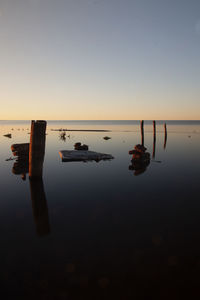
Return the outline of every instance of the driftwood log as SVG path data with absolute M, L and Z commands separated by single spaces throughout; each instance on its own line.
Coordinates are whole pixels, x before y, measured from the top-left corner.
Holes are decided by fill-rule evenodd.
M 99 153 L 93 151 L 89 151 L 79 150 L 80 151 L 74 150 L 63 150 L 59 152 L 59 154 L 63 162 L 78 161 L 91 161 L 93 160 L 99 162 L 97 161 L 104 160 L 109 160 L 114 158 L 113 156 L 109 154 Z

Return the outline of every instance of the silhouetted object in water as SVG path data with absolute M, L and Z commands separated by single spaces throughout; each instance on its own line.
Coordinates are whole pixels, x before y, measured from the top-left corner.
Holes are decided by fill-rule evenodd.
M 41 179 L 37 179 L 35 180 L 29 180 L 30 185 L 30 189 L 32 204 L 33 215 L 36 226 L 36 231 L 39 236 L 43 236 L 49 234 L 50 232 L 50 227 L 49 223 L 48 210 L 45 193 L 44 189 L 43 180 Z
M 12 135 L 10 134 L 5 134 L 4 137 L 12 138 Z
M 7 161 L 11 161 L 16 159 L 12 157 L 9 158 L 4 160 Z
M 22 180 L 24 180 L 25 182 L 26 178 L 26 173 L 22 174 L 21 175 Z
M 12 174 L 19 175 L 25 174 L 29 172 L 29 164 L 28 160 L 23 160 L 17 159 L 17 160 L 13 165 L 12 171 L 14 173 Z
M 152 157 L 155 158 L 156 146 L 156 121 L 153 121 L 153 150 Z
M 42 177 L 43 169 L 43 165 L 45 152 L 46 130 L 46 121 L 32 121 L 31 126 L 31 135 L 30 139 L 29 156 L 29 177 L 32 179 L 36 178 L 40 178 Z
M 167 140 L 167 126 L 165 122 L 164 127 L 164 150 L 166 148 Z
M 27 159 L 29 156 L 29 143 L 24 143 L 20 144 L 15 144 L 11 145 L 11 149 L 14 156 L 19 156 L 17 157 L 23 158 L 23 157 Z
M 76 151 L 78 150 L 63 150 L 58 152 L 63 162 L 82 161 L 84 162 L 89 161 L 94 161 L 98 162 L 102 160 L 109 160 L 114 158 L 112 155 L 108 154 L 100 153 L 92 151 L 82 150 Z
M 87 151 L 89 149 L 88 145 L 83 144 L 82 146 L 80 142 L 76 142 L 78 143 L 75 143 L 74 148 L 76 150 L 83 150 Z
M 144 120 L 140 121 L 141 133 L 141 144 L 144 145 L 144 121 L 142 121 Z
M 110 137 L 106 136 L 102 138 L 105 140 L 108 140 L 112 138 Z
M 15 144 L 11 145 L 11 149 L 14 156 L 17 156 L 17 159 L 13 166 L 12 170 L 13 174 L 17 175 L 21 175 L 22 179 L 25 180 L 26 178 L 26 173 L 30 172 L 29 171 L 29 143 L 25 143 L 23 144 Z
M 66 132 L 62 132 L 62 134 L 61 132 L 59 136 L 60 140 L 65 141 L 66 141 Z
M 132 157 L 131 163 L 133 163 L 129 166 L 129 170 L 133 170 L 135 171 L 134 174 L 136 176 L 141 174 L 144 173 L 147 167 L 150 163 L 150 154 L 147 152 L 146 151 L 147 149 L 142 145 L 139 144 L 134 147 L 134 150 L 129 151 L 129 155 L 130 154 L 134 155 Z
M 136 144 L 138 145 L 135 145 L 134 149 L 136 150 L 131 150 L 130 152 L 128 153 L 132 154 L 134 153 L 130 153 L 132 151 L 136 151 L 140 153 L 141 154 L 146 153 L 144 152 L 148 149 L 147 148 L 140 144 Z

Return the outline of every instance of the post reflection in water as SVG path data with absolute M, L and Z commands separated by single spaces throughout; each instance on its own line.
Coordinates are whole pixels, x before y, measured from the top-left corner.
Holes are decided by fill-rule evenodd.
M 33 215 L 36 226 L 36 231 L 39 236 L 43 236 L 49 234 L 50 232 L 50 227 L 49 223 L 48 210 L 46 198 L 44 188 L 43 179 L 33 180 L 30 179 L 29 182 L 30 186 L 30 190 L 32 205 Z
M 30 188 L 30 192 L 32 204 L 33 215 L 36 226 L 36 231 L 39 236 L 43 236 L 49 234 L 50 232 L 50 227 L 49 223 L 48 210 L 46 198 L 43 181 L 42 177 L 37 179 L 30 179 L 29 182 Z M 21 177 L 24 181 L 26 178 L 26 173 L 28 173 L 28 162 L 18 161 L 13 164 L 12 172 L 16 175 L 21 175 Z
M 154 134 L 153 141 L 153 147 L 152 158 L 155 158 L 156 150 L 156 137 Z
M 43 172 L 43 166 L 45 153 L 45 149 L 46 135 L 45 137 L 46 129 L 46 121 L 32 121 L 31 126 L 31 134 L 30 143 L 22 144 L 14 144 L 10 147 L 14 155 L 17 156 L 17 161 L 14 163 L 12 171 L 15 175 L 21 175 L 21 177 L 24 181 L 26 178 L 26 173 L 29 173 L 29 177 L 30 191 L 32 203 L 33 216 L 35 221 L 36 227 L 36 231 L 39 236 L 43 236 L 49 234 L 50 230 L 48 212 L 47 204 L 42 176 Z

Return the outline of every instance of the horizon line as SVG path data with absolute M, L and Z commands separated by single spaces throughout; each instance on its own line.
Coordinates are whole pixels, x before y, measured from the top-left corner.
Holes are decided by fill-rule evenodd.
M 200 119 L 97 119 L 99 120 L 95 119 L 44 119 L 43 120 L 50 121 L 143 121 L 162 121 L 200 121 Z M 26 121 L 37 120 L 41 120 L 43 119 L 4 119 L 0 119 L 0 121 Z

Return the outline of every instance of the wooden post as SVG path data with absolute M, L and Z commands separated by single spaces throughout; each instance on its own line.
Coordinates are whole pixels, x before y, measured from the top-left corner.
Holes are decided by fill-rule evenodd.
M 141 133 L 141 143 L 144 147 L 144 121 L 142 121 L 144 120 L 140 121 Z
M 30 185 L 30 189 L 32 204 L 33 215 L 36 226 L 36 231 L 39 236 L 43 236 L 49 234 L 50 232 L 50 227 L 49 223 L 48 210 L 45 193 L 44 188 L 43 181 L 42 179 L 38 179 L 36 180 L 29 180 Z
M 153 121 L 153 150 L 152 157 L 155 158 L 156 144 L 156 121 Z
M 167 140 L 167 126 L 165 122 L 164 124 L 164 150 L 166 148 Z
M 45 151 L 46 129 L 46 121 L 32 121 L 31 126 L 31 135 L 30 139 L 29 156 L 29 177 L 32 179 L 36 178 L 40 178 L 42 177 L 43 169 L 43 164 Z

